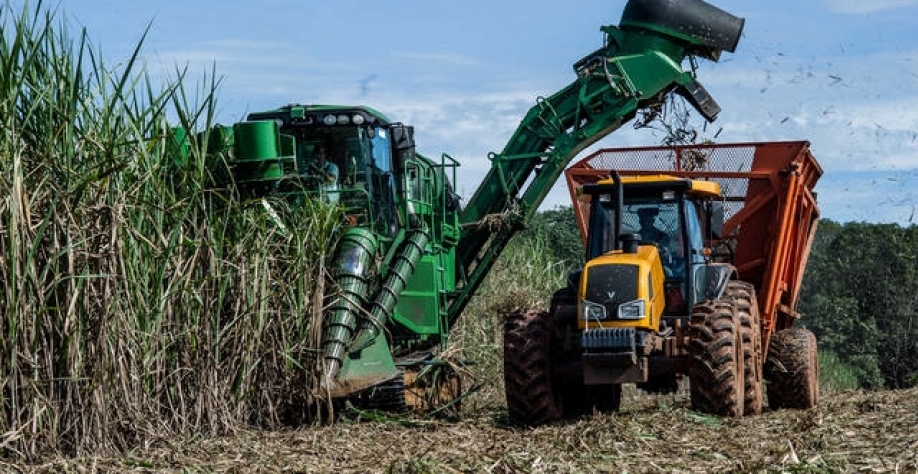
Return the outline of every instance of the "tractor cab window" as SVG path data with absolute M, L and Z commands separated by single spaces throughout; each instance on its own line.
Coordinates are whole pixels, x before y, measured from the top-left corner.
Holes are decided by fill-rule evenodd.
M 694 264 L 699 263 L 704 263 L 704 242 L 700 216 L 701 208 L 693 201 L 685 201 L 686 219 L 686 232 L 688 239 L 688 249 L 690 262 Z
M 662 202 L 658 199 L 625 200 L 621 220 L 621 233 L 626 234 L 640 234 L 642 243 L 657 245 L 662 257 L 682 255 L 679 247 L 680 223 L 679 206 L 677 201 Z M 594 195 L 590 216 L 590 230 L 588 245 L 588 258 L 592 258 L 615 249 L 618 237 L 615 233 L 615 203 L 609 194 Z
M 665 303 L 664 315 L 680 315 L 685 313 L 687 288 L 686 283 L 687 264 L 685 253 L 680 200 L 661 201 L 657 200 L 635 200 L 626 203 L 623 210 L 623 232 L 641 235 L 642 243 L 656 245 L 659 252 L 665 279 L 664 283 Z
M 632 201 L 626 202 L 622 219 L 622 229 L 624 233 L 640 234 L 642 242 L 656 244 L 660 249 L 661 253 L 670 251 L 675 238 L 678 234 L 679 224 L 679 218 L 676 204 L 668 202 L 664 203 L 649 201 Z

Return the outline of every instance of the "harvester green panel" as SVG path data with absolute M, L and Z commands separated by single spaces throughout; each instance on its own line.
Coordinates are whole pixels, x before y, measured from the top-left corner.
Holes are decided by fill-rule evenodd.
M 295 141 L 292 136 L 280 134 L 276 122 L 264 120 L 238 123 L 234 126 L 235 146 L 235 172 L 237 181 L 241 182 L 262 181 L 278 181 L 286 175 L 295 173 L 295 162 L 296 148 Z
M 448 285 L 453 284 L 453 276 L 448 276 L 442 264 L 442 254 L 427 255 L 419 261 L 411 278 L 399 298 L 396 308 L 394 319 L 411 331 L 417 334 L 428 335 L 438 335 L 443 333 L 442 320 L 442 304 L 444 296 L 444 292 L 450 289 Z

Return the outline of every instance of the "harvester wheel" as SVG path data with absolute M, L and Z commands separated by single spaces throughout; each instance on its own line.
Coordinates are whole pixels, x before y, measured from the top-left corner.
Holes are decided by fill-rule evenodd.
M 754 287 L 749 283 L 738 281 L 732 281 L 728 284 L 725 294 L 725 299 L 732 300 L 735 305 L 741 324 L 741 331 L 743 342 L 743 354 L 745 381 L 744 390 L 744 415 L 756 415 L 761 414 L 764 400 L 763 373 L 763 361 L 764 357 L 762 344 L 760 315 L 756 300 Z
M 429 413 L 451 418 L 459 417 L 461 410 L 462 382 L 460 373 L 453 366 L 446 362 L 434 364 L 425 364 L 408 368 L 405 372 L 405 393 L 407 406 L 419 413 Z
M 506 399 L 510 419 L 523 424 L 536 425 L 555 421 L 561 418 L 563 411 L 560 392 L 555 385 L 551 371 L 552 366 L 551 339 L 552 327 L 549 313 L 532 309 L 514 311 L 506 319 L 504 333 L 504 371 Z
M 819 392 L 817 345 L 815 337 L 811 331 L 801 328 L 791 328 L 776 332 L 771 338 L 765 369 L 769 407 L 773 409 L 785 408 L 800 409 L 810 409 L 818 404 Z
M 408 410 L 406 403 L 405 392 L 405 385 L 403 375 L 399 375 L 389 380 L 361 391 L 348 398 L 354 406 L 361 410 L 373 410 L 393 412 L 404 412 Z
M 700 303 L 693 308 L 690 332 L 690 352 L 689 369 L 691 400 L 693 409 L 703 412 L 728 417 L 742 417 L 745 403 L 744 389 L 745 385 L 743 340 L 740 317 L 733 301 L 725 299 Z

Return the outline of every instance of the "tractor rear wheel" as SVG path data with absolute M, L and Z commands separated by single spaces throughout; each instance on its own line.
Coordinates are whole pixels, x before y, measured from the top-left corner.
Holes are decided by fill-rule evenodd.
M 548 423 L 560 419 L 563 413 L 562 397 L 552 375 L 552 361 L 551 338 L 553 329 L 549 313 L 532 309 L 514 311 L 507 318 L 504 329 L 504 372 L 506 401 L 510 418 L 516 422 L 531 425 Z
M 802 328 L 791 328 L 776 332 L 771 338 L 765 369 L 769 407 L 773 409 L 787 408 L 798 409 L 810 409 L 818 404 L 819 392 L 817 344 L 814 334 L 810 331 Z
M 754 287 L 748 283 L 740 281 L 733 281 L 728 284 L 725 294 L 725 299 L 733 301 L 740 320 L 743 343 L 744 383 L 744 415 L 756 415 L 761 414 L 764 400 L 763 373 L 763 361 L 764 357 L 762 344 L 760 315 L 756 300 Z
M 730 417 L 743 417 L 745 401 L 745 369 L 742 328 L 742 324 L 735 304 L 731 300 L 721 299 L 698 304 L 693 308 L 690 329 L 690 348 L 689 370 L 691 401 L 693 409 L 706 413 Z

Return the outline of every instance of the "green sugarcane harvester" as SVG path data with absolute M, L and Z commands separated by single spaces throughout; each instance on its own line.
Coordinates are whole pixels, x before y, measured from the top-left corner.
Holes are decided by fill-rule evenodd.
M 288 105 L 275 110 L 250 114 L 246 121 L 217 130 L 219 149 L 210 150 L 229 155 L 235 186 L 248 195 L 304 194 L 336 203 L 350 217 L 332 257 L 333 291 L 327 298 L 323 329 L 324 377 L 321 390 L 335 398 L 376 400 L 379 406 L 405 406 L 406 386 L 423 389 L 419 374 L 439 361 L 430 355 L 445 345 L 449 332 L 511 238 L 526 225 L 570 161 L 581 151 L 633 119 L 638 111 L 659 105 L 673 92 L 686 98 L 709 122 L 715 119 L 721 109 L 696 78 L 694 58 L 717 61 L 723 51 L 735 52 L 745 21 L 700 0 L 629 0 L 618 26 L 602 26 L 606 44 L 574 64 L 575 81 L 552 96 L 537 99 L 501 152 L 490 154 L 491 168 L 473 196 L 462 206 L 452 187 L 458 162 L 444 154 L 437 161 L 416 152 L 413 127 L 392 121 L 371 108 L 360 106 Z M 445 376 L 432 393 L 455 388 L 455 378 Z

